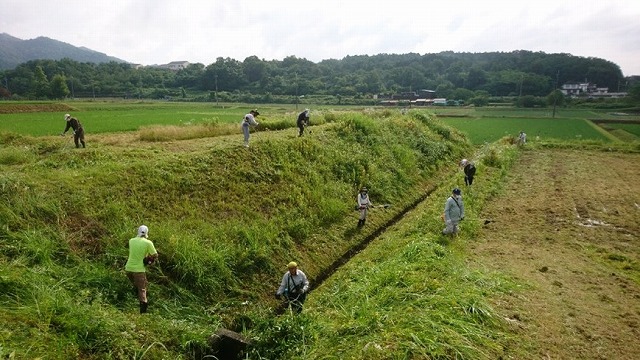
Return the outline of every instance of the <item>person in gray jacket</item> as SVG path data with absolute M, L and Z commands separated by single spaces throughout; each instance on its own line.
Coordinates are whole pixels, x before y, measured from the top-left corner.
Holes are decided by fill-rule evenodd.
M 461 194 L 461 190 L 458 188 L 454 188 L 450 197 L 446 201 L 443 215 L 446 226 L 442 233 L 444 235 L 456 235 L 458 231 L 458 225 L 460 221 L 464 219 L 464 207 L 463 200 Z

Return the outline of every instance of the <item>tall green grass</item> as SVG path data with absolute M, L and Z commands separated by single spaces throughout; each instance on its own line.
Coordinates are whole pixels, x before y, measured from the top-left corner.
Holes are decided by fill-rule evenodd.
M 143 141 L 125 146 L 102 145 L 76 150 L 46 137 L 33 137 L 4 133 L 0 138 L 5 151 L 25 153 L 22 160 L 2 163 L 0 177 L 0 288 L 0 318 L 7 329 L 0 340 L 3 352 L 22 358 L 48 357 L 53 359 L 84 358 L 187 358 L 206 353 L 208 336 L 222 325 L 239 331 L 255 324 L 256 314 L 270 313 L 272 294 L 288 261 L 296 258 L 313 279 L 372 231 L 416 199 L 427 181 L 470 150 L 470 144 L 455 131 L 449 132 L 435 119 L 366 110 L 361 112 L 326 112 L 309 135 L 301 138 L 291 135 L 287 116 L 262 120 L 262 130 L 253 135 L 250 149 L 242 148 L 239 134 L 237 144 L 213 137 L 207 142 L 196 142 L 182 150 L 160 141 L 150 146 Z M 122 270 L 128 253 L 124 245 L 142 223 L 147 225 L 161 258 L 150 270 L 150 316 L 138 316 L 135 295 Z M 392 203 L 395 207 L 371 217 L 369 228 L 356 232 L 353 206 L 358 189 L 364 185 L 371 189 L 370 196 L 378 203 Z
M 501 318 L 495 314 L 485 299 L 490 295 L 514 291 L 516 287 L 515 281 L 499 275 L 470 271 L 465 263 L 465 242 L 472 241 L 482 222 L 478 214 L 484 205 L 500 188 L 501 181 L 516 157 L 515 147 L 505 142 L 480 149 L 474 157 L 483 186 L 463 189 L 466 211 L 461 234 L 455 241 L 439 234 L 444 226 L 439 216 L 445 200 L 453 186 L 460 186 L 461 175 L 457 174 L 432 194 L 430 198 L 355 257 L 334 276 L 312 292 L 301 316 L 287 315 L 282 318 L 266 320 L 253 329 L 257 343 L 254 349 L 254 358 L 307 359 L 498 359 L 508 342 L 509 335 Z

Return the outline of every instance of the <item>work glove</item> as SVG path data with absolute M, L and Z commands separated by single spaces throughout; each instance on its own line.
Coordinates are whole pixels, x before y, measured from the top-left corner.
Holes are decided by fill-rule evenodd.
M 143 260 L 144 265 L 147 266 L 153 264 L 155 262 L 155 258 L 152 256 L 146 256 Z

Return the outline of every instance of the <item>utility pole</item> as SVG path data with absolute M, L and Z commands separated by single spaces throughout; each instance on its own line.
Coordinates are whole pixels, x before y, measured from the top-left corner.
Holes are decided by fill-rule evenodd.
M 215 74 L 215 93 L 216 107 L 220 106 L 219 105 L 218 100 L 218 94 L 217 96 L 218 88 L 218 76 L 219 75 Z
M 295 77 L 296 84 L 295 87 L 295 94 L 296 100 L 295 107 L 297 111 L 298 109 L 298 104 L 299 100 L 298 93 L 298 77 L 296 72 Z
M 524 74 L 522 74 L 521 77 L 520 85 L 519 94 L 520 99 L 522 95 L 522 91 L 524 76 Z
M 557 91 L 559 79 L 559 71 L 560 73 L 559 69 L 557 72 L 555 86 L 554 91 L 554 95 L 553 93 L 554 98 L 553 111 L 552 118 L 555 118 L 557 102 Z

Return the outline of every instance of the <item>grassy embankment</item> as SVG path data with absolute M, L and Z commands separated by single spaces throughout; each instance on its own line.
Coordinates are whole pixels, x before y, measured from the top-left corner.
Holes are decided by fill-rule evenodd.
M 414 113 L 406 116 L 386 111 L 379 112 L 324 114 L 324 125 L 314 127 L 312 136 L 296 138 L 278 131 L 255 134 L 249 150 L 233 145 L 190 147 L 185 152 L 161 142 L 146 146 L 139 140 L 126 147 L 109 146 L 108 142 L 95 141 L 85 150 L 70 149 L 66 141 L 3 133 L 0 184 L 0 243 L 0 294 L 2 331 L 0 335 L 0 355 L 14 354 L 18 358 L 191 358 L 205 349 L 208 336 L 221 326 L 240 331 L 268 323 L 275 302 L 270 299 L 284 270 L 282 265 L 294 258 L 313 279 L 327 269 L 330 264 L 424 193 L 441 173 L 470 151 L 470 145 L 461 135 L 426 114 Z M 128 253 L 124 245 L 142 222 L 150 227 L 150 236 L 161 254 L 159 263 L 150 269 L 150 315 L 138 316 L 136 299 L 122 269 Z M 367 185 L 375 202 L 394 204 L 390 209 L 377 212 L 362 231 L 355 230 L 356 215 L 352 209 L 358 187 Z M 275 117 L 262 122 L 267 129 L 270 123 L 276 128 L 289 121 Z M 216 143 L 217 138 L 210 138 L 205 144 Z
M 253 358 L 306 359 L 492 359 L 500 357 L 513 335 L 498 314 L 494 312 L 489 304 L 490 297 L 515 291 L 522 285 L 499 273 L 483 273 L 472 270 L 466 265 L 466 243 L 473 240 L 486 221 L 478 215 L 485 204 L 500 192 L 503 179 L 509 167 L 517 157 L 517 149 L 506 140 L 480 148 L 473 158 L 478 167 L 479 178 L 472 189 L 463 188 L 466 216 L 461 226 L 465 230 L 454 240 L 439 234 L 444 226 L 440 217 L 445 200 L 454 186 L 461 186 L 462 178 L 459 173 L 445 177 L 429 197 L 373 242 L 312 293 L 301 315 L 276 318 L 261 324 L 250 331 L 257 344 Z

